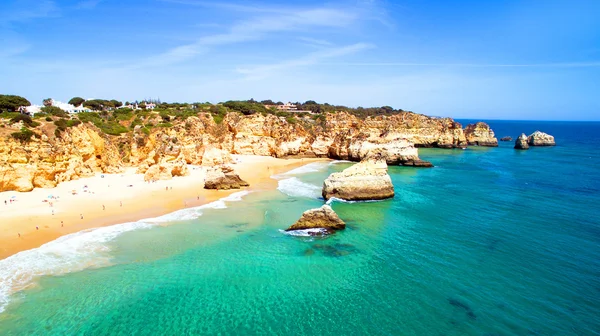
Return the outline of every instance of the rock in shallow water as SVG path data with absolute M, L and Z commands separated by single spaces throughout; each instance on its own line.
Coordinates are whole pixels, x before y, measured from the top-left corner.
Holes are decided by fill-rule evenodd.
M 527 136 L 523 133 L 516 140 L 514 148 L 516 149 L 525 150 L 529 149 L 529 146 Z
M 511 141 L 514 139 L 510 136 L 506 136 L 504 138 L 503 136 L 500 140 L 500 141 L 504 141 L 506 142 Z
M 337 230 L 345 229 L 346 224 L 342 221 L 329 205 L 324 205 L 321 207 L 316 209 L 312 209 L 304 212 L 301 217 L 296 223 L 289 227 L 286 231 L 313 229 L 321 228 L 331 232 Z
M 546 133 L 540 131 L 536 131 L 530 135 L 527 139 L 528 144 L 531 146 L 555 146 L 556 144 L 553 136 L 550 135 Z
M 323 198 L 327 200 L 335 197 L 339 199 L 352 201 L 365 200 L 380 200 L 394 197 L 394 188 L 390 177 L 387 172 L 387 165 L 385 159 L 378 155 L 374 155 L 350 167 L 341 172 L 331 174 L 324 182 L 322 193 Z

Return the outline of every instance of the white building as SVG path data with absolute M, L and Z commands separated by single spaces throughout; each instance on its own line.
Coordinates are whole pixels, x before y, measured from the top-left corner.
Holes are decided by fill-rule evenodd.
M 61 102 L 52 100 L 52 105 L 61 109 L 68 113 L 73 114 L 84 112 L 92 112 L 89 108 L 82 106 L 84 105 L 77 106 L 77 107 L 71 104 Z M 24 108 L 26 114 L 33 115 L 33 114 L 42 112 L 41 108 L 45 106 L 39 105 L 32 105 Z

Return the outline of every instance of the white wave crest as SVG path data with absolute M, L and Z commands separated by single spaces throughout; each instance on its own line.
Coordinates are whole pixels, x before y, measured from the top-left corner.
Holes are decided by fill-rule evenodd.
M 203 215 L 203 210 L 208 209 L 226 209 L 227 207 L 226 202 L 237 202 L 242 200 L 242 198 L 250 193 L 249 191 L 240 191 L 218 200 L 201 206 L 183 209 L 161 216 L 155 218 L 143 219 L 144 222 L 156 223 L 160 223 L 176 221 L 181 221 L 192 220 L 198 218 Z
M 345 203 L 353 204 L 354 203 L 366 203 L 379 202 L 383 200 L 369 200 L 355 201 L 351 201 L 338 198 L 334 197 L 333 197 L 326 201 L 327 206 L 328 205 L 330 205 L 334 202 Z
M 297 175 L 309 173 L 322 171 L 326 168 L 328 164 L 324 162 L 313 162 L 287 172 L 279 175 L 287 176 L 292 175 Z
M 130 231 L 149 228 L 153 225 L 142 222 L 132 222 L 100 228 L 87 230 L 67 235 L 31 250 L 23 251 L 0 261 L 0 313 L 9 302 L 10 295 L 31 285 L 34 279 L 43 275 L 60 275 L 81 270 L 92 267 L 101 267 L 110 265 L 110 257 L 107 253 L 110 249 L 105 243 L 112 240 L 121 234 Z
M 294 177 L 278 181 L 278 190 L 287 195 L 292 197 L 296 197 L 319 198 L 321 195 L 321 187 L 316 186 L 311 184 L 300 181 L 297 177 Z
M 154 227 L 158 223 L 195 219 L 201 216 L 204 209 L 227 209 L 226 202 L 240 201 L 249 191 L 240 191 L 216 201 L 197 207 L 179 210 L 156 218 L 143 219 L 139 221 L 86 230 L 64 236 L 34 249 L 23 251 L 0 261 L 0 313 L 2 313 L 9 301 L 11 295 L 32 285 L 37 277 L 51 275 L 55 276 L 91 268 L 111 266 L 110 246 L 106 244 L 125 232 Z
M 293 230 L 291 231 L 279 230 L 281 233 L 292 236 L 309 237 L 321 235 L 325 235 L 327 234 L 327 230 L 322 228 L 312 228 L 314 229 Z
M 329 165 L 332 165 L 342 163 L 352 163 L 352 161 L 346 160 L 336 160 L 329 162 Z
M 241 201 L 243 197 L 249 194 L 250 192 L 245 190 L 243 191 L 237 192 L 230 195 L 221 199 L 222 201 L 229 202 L 234 202 Z

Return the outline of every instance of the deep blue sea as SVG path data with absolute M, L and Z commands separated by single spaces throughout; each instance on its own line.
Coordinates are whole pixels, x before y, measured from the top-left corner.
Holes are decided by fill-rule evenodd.
M 240 193 L 204 207 L 184 210 L 159 218 L 107 227 L 64 237 L 41 248 L 23 252 L 0 262 L 0 335 L 476 335 L 600 335 L 600 122 L 488 121 L 498 138 L 541 130 L 555 136 L 557 147 L 534 147 L 526 151 L 513 150 L 514 142 L 501 142 L 498 148 L 471 147 L 465 150 L 420 149 L 420 158 L 434 162 L 435 168 L 389 167 L 397 196 L 391 201 L 331 204 L 348 226 L 346 230 L 326 238 L 292 236 L 281 231 L 297 220 L 303 211 L 323 205 L 320 193 L 323 178 L 352 164 L 347 162 L 315 163 L 278 176 L 279 190 Z

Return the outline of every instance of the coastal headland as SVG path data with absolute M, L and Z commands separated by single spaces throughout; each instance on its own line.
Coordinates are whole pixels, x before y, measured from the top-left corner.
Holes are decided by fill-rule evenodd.
M 361 161 L 376 150 L 388 164 L 431 168 L 431 163 L 419 159 L 418 152 L 419 147 L 464 148 L 470 145 L 498 146 L 494 133 L 484 122 L 464 127 L 450 118 L 441 118 L 387 108 L 355 109 L 324 104 L 305 107 L 300 111 L 283 111 L 252 101 L 217 104 L 146 104 L 151 108 L 109 106 L 109 100 L 97 105 L 87 105 L 97 110 L 69 113 L 51 105 L 35 113 L 2 112 L 0 120 L 0 201 L 4 209 L 0 215 L 0 258 L 40 245 L 63 235 L 91 228 L 132 221 L 168 213 L 181 208 L 202 205 L 226 196 L 235 191 L 203 190 L 206 172 L 231 171 L 249 183 L 252 190 L 275 187 L 269 177 L 282 171 L 314 160 L 337 159 Z

